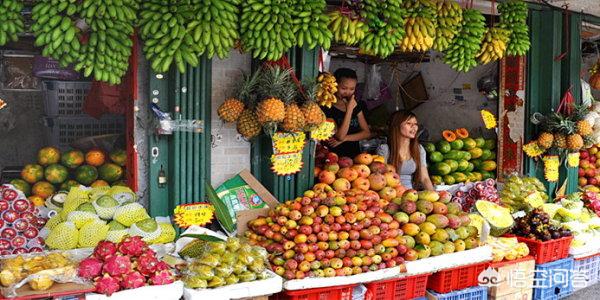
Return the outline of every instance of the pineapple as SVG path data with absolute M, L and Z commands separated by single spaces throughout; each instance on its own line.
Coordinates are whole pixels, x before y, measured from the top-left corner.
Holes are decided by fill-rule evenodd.
M 306 125 L 314 127 L 318 126 L 324 122 L 325 122 L 325 115 L 321 108 L 314 102 L 307 102 L 302 108 L 306 121 Z
M 278 123 L 283 121 L 285 117 L 285 106 L 284 102 L 280 99 L 276 98 L 269 98 L 264 100 L 259 103 L 257 109 L 258 121 L 263 125 L 267 123 L 274 122 Z
M 560 133 L 555 133 L 554 136 L 554 146 L 561 149 L 566 149 L 567 144 L 566 143 L 566 136 Z
M 237 131 L 246 139 L 251 139 L 254 137 L 259 135 L 261 131 L 261 127 L 258 121 L 256 114 L 250 109 L 245 109 L 241 114 L 237 122 Z
M 303 113 L 296 103 L 291 103 L 286 105 L 285 114 L 285 118 L 282 125 L 283 129 L 290 132 L 302 131 L 306 124 L 305 118 Z
M 550 148 L 552 145 L 554 140 L 554 136 L 551 133 L 547 132 L 543 132 L 538 136 L 537 141 L 537 143 L 541 148 L 546 149 Z
M 240 100 L 235 98 L 231 98 L 225 100 L 218 109 L 218 116 L 225 122 L 234 122 L 239 118 L 245 107 L 244 103 Z
M 592 148 L 590 147 L 594 146 L 595 140 L 592 135 L 586 135 L 588 136 L 583 136 L 584 146 L 585 149 Z
M 581 120 L 576 123 L 577 133 L 578 134 L 582 136 L 586 136 L 592 134 L 593 132 L 592 126 L 585 120 Z
M 263 99 L 258 105 L 256 111 L 259 123 L 262 125 L 265 132 L 272 136 L 276 132 L 278 123 L 284 122 L 286 114 L 286 109 L 285 105 L 293 102 L 297 95 L 296 87 L 292 80 L 292 69 L 283 69 L 278 66 L 269 66 L 262 70 L 258 82 L 258 89 L 259 99 Z
M 568 149 L 573 150 L 577 150 L 581 149 L 584 145 L 584 142 L 582 136 L 578 134 L 572 134 L 568 136 L 567 135 L 566 145 Z

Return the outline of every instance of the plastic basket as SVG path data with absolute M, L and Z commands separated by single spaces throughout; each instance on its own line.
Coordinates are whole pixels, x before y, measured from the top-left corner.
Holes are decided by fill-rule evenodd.
M 465 299 L 472 300 L 487 300 L 487 288 L 478 286 L 447 293 L 437 293 L 433 291 L 427 291 L 428 299 L 432 300 L 467 300 Z
M 536 267 L 534 282 L 533 297 L 534 300 L 546 300 L 561 299 L 570 295 L 573 291 L 572 278 L 574 258 L 567 258 L 560 260 L 538 265 Z
M 117 115 L 105 115 L 99 120 L 87 116 L 50 118 L 46 118 L 48 144 L 55 146 L 63 150 L 70 148 L 70 144 L 78 139 L 86 137 L 110 134 L 121 134 L 125 132 L 125 121 L 123 116 Z
M 521 242 L 526 243 L 530 251 L 530 255 L 534 257 L 536 261 L 536 264 L 542 264 L 566 258 L 569 254 L 570 245 L 573 238 L 572 236 L 543 242 L 537 240 L 521 237 L 517 237 L 518 241 Z
M 411 299 L 421 297 L 425 295 L 429 274 L 421 274 L 419 275 L 411 276 L 386 280 L 365 284 L 367 288 L 367 292 L 365 300 L 383 300 L 406 299 Z
M 590 286 L 600 281 L 600 254 L 595 254 L 595 255 L 574 259 L 573 268 L 573 277 L 572 275 L 573 289 L 574 291 L 582 289 Z
M 271 299 L 274 300 L 352 300 L 352 295 L 353 289 L 356 285 L 348 285 L 320 288 L 300 290 L 288 291 L 284 291 L 272 296 Z
M 487 262 L 472 264 L 439 271 L 430 276 L 427 285 L 427 289 L 429 289 L 439 293 L 448 293 L 455 290 L 459 290 L 478 285 L 478 275 L 488 267 L 489 263 Z
M 52 118 L 56 117 L 79 116 L 84 115 L 83 108 L 85 97 L 90 89 L 91 85 L 91 82 L 70 81 L 44 81 L 45 97 L 45 111 L 47 116 Z

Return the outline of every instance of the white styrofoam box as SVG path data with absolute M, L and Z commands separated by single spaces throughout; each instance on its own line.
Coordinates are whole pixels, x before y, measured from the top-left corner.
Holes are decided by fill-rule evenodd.
M 184 285 L 182 281 L 177 281 L 168 285 L 145 286 L 140 288 L 120 291 L 108 296 L 102 294 L 90 293 L 86 294 L 86 300 L 130 300 L 134 299 L 155 300 L 179 300 L 183 294 Z
M 483 246 L 473 249 L 431 257 L 414 261 L 405 262 L 408 275 L 412 275 L 436 272 L 445 269 L 482 262 L 492 261 L 492 248 L 489 246 Z
M 226 300 L 233 299 L 248 298 L 274 294 L 281 291 L 283 279 L 271 271 L 267 270 L 271 277 L 267 279 L 241 283 L 209 289 L 194 289 L 184 288 L 183 294 L 184 300 L 202 300 L 206 299 L 217 300 Z
M 399 267 L 393 267 L 371 272 L 368 272 L 350 276 L 343 276 L 324 278 L 307 278 L 299 280 L 298 279 L 294 280 L 285 281 L 283 285 L 285 290 L 299 290 L 346 285 L 361 283 L 365 283 L 397 277 L 401 274 Z

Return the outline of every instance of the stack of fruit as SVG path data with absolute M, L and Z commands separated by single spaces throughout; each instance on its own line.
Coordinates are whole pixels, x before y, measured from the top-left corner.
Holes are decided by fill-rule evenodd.
M 126 163 L 126 153 L 122 150 L 115 150 L 107 156 L 102 150 L 91 150 L 86 153 L 78 150 L 70 150 L 63 153 L 53 147 L 45 147 L 38 151 L 38 164 L 27 164 L 21 172 L 21 179 L 16 179 L 10 182 L 26 194 L 37 205 L 43 205 L 44 201 L 57 191 L 68 191 L 72 188 L 80 185 L 96 187 L 114 185 L 125 185 L 121 179 L 124 174 L 124 167 Z
M 600 144 L 600 103 L 596 102 L 594 102 L 590 108 L 589 111 L 584 118 L 584 120 L 588 122 L 592 127 L 592 132 L 593 130 L 592 136 L 593 142 L 596 144 Z
M 596 244 L 599 236 L 600 220 L 596 211 L 600 208 L 600 202 L 596 193 L 592 192 L 585 192 L 581 193 L 577 192 L 559 198 L 557 202 L 544 204 L 542 208 L 547 213 L 554 223 L 559 224 L 572 232 L 574 237 L 570 247 L 574 248 L 578 248 Z
M 468 137 L 468 132 L 463 129 L 458 129 L 456 133 L 448 130 L 444 131 L 443 135 L 445 139 L 436 143 L 427 143 L 423 146 L 428 154 L 427 157 L 429 162 L 428 166 L 431 177 L 433 183 L 437 185 L 443 184 L 450 185 L 469 181 L 474 182 L 496 177 L 495 171 L 496 169 L 496 152 L 495 154 L 496 143 L 494 139 L 472 138 Z
M 499 262 L 503 260 L 513 260 L 521 258 L 529 255 L 529 249 L 526 243 L 518 242 L 517 238 L 511 237 L 487 237 L 486 244 L 492 247 L 492 252 L 493 262 Z
M 582 200 L 583 201 L 585 206 L 598 216 L 600 216 L 600 198 L 597 192 L 589 192 L 589 191 L 583 193 Z
M 551 224 L 551 219 L 548 213 L 539 208 L 537 208 L 527 213 L 524 217 L 515 218 L 515 226 L 512 231 L 515 234 L 530 239 L 545 241 L 567 237 L 572 235 L 571 231 L 559 225 Z
M 510 0 L 498 4 L 498 10 L 500 13 L 500 27 L 508 30 L 510 34 L 507 45 L 506 54 L 513 56 L 521 56 L 526 54 L 530 47 L 529 32 L 527 24 L 528 6 L 526 2 L 522 0 Z
M 4 46 L 7 42 L 11 41 L 16 42 L 18 39 L 18 34 L 24 32 L 24 25 L 23 18 L 21 12 L 23 5 L 21 1 L 15 0 L 6 0 L 2 2 L 3 9 L 0 12 L 1 17 L 4 21 L 4 25 L 0 28 L 0 46 Z
M 16 284 L 31 275 L 35 275 L 30 278 L 27 283 L 32 290 L 48 290 L 54 283 L 53 278 L 59 277 L 62 283 L 77 279 L 76 264 L 66 254 L 54 252 L 52 253 L 40 253 L 34 256 L 30 255 L 26 256 L 18 255 L 1 261 L 2 269 L 0 273 L 0 282 L 4 288 L 14 288 Z
M 500 204 L 500 197 L 496 189 L 495 184 L 496 184 L 495 180 L 490 178 L 484 181 L 474 183 L 469 189 L 465 191 L 461 190 L 456 191 L 453 196 L 452 201 L 460 203 L 462 207 L 465 212 L 469 212 L 477 200 L 484 200 Z
M 600 186 L 600 158 L 600 153 L 598 150 L 598 145 L 596 145 L 584 150 L 580 150 L 580 156 L 578 174 L 579 177 L 578 182 L 579 186 L 583 187 L 588 185 L 593 186 Z
M 548 201 L 548 197 L 545 186 L 541 182 L 540 180 L 534 177 L 520 177 L 516 175 L 511 175 L 506 180 L 500 194 L 502 204 L 510 208 L 514 212 L 522 210 L 528 211 L 534 208 L 539 207 Z
M 33 204 L 19 191 L 9 185 L 2 185 L 0 188 L 0 210 L 1 214 L 0 223 L 0 255 L 18 254 L 43 251 L 44 241 L 39 235 L 39 231 L 43 228 L 47 221 L 47 219 L 39 215 L 39 209 Z
M 269 276 L 266 271 L 267 261 L 267 254 L 263 248 L 252 246 L 246 243 L 242 243 L 238 238 L 231 237 L 224 241 L 204 241 L 197 239 L 186 245 L 178 254 L 183 257 L 192 258 L 188 265 L 182 271 L 184 275 L 182 279 L 186 287 L 191 288 L 212 288 L 239 283 L 265 279 Z M 283 275 L 285 272 L 277 272 Z M 276 268 L 284 268 L 280 266 Z
M 148 243 L 167 243 L 173 241 L 176 233 L 170 222 L 164 222 L 150 217 L 143 206 L 136 202 L 136 196 L 131 190 L 125 187 L 116 186 L 111 188 L 102 187 L 90 189 L 72 188 L 56 215 L 47 221 L 46 228 L 49 232 L 45 242 L 49 248 L 65 250 L 77 248 L 89 248 L 94 247 L 101 241 L 105 239 L 114 242 L 119 242 L 125 235 L 140 236 Z
M 155 252 L 139 237 L 127 237 L 117 244 L 107 241 L 100 242 L 94 249 L 93 255 L 83 260 L 79 263 L 78 272 L 79 276 L 86 279 L 95 281 L 96 292 L 111 296 L 110 295 L 120 290 L 133 289 L 139 288 L 148 285 L 165 285 L 174 282 L 175 278 L 173 272 L 168 264 L 158 259 Z
M 357 10 L 348 9 L 343 11 L 339 10 L 335 10 L 329 14 L 330 21 L 329 28 L 333 34 L 333 41 L 341 43 L 350 46 L 356 45 L 358 43 L 364 38 L 368 27 L 364 22 L 360 20 L 360 16 Z

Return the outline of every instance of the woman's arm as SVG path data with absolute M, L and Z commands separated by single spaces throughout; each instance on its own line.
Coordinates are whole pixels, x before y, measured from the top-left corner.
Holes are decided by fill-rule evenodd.
M 344 117 L 335 134 L 335 139 L 341 142 L 342 142 L 346 140 L 347 135 L 349 128 L 353 112 L 353 111 L 357 105 L 357 101 L 355 99 L 353 95 L 347 104 L 346 109 L 346 111 Z
M 361 130 L 358 132 L 354 134 L 346 135 L 344 140 L 342 141 L 358 141 L 370 138 L 372 134 L 371 133 L 367 122 L 362 111 L 357 115 Z
M 425 189 L 428 190 L 433 191 L 434 189 L 433 185 L 429 176 L 426 166 L 421 166 L 421 168 L 419 176 L 419 180 Z

